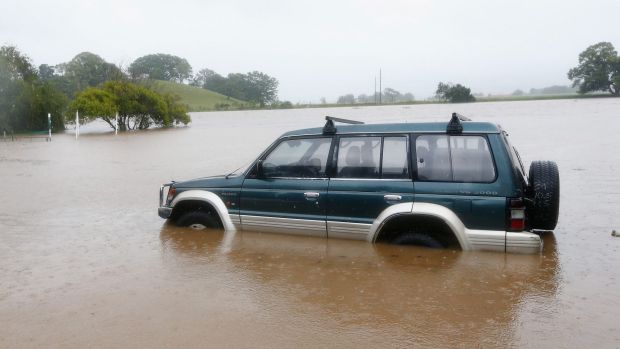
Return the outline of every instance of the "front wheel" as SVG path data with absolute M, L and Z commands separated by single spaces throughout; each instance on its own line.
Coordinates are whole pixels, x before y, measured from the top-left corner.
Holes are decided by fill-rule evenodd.
M 189 227 L 196 230 L 203 230 L 209 228 L 222 228 L 222 224 L 220 222 L 211 212 L 199 211 L 191 211 L 184 214 L 176 221 L 176 225 L 182 227 Z
M 443 243 L 429 235 L 421 233 L 415 232 L 409 232 L 400 234 L 390 241 L 392 244 L 403 245 L 415 245 L 439 249 L 447 247 Z

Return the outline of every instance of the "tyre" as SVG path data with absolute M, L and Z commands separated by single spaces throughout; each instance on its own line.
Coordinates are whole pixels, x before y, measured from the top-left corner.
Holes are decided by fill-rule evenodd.
M 423 233 L 413 232 L 409 232 L 400 234 L 394 238 L 391 242 L 392 244 L 403 245 L 414 245 L 423 246 L 431 248 L 445 248 L 444 244 L 438 240 L 428 235 Z
M 529 199 L 527 210 L 529 211 L 527 218 L 529 222 L 529 226 L 533 229 L 548 230 L 552 230 L 556 227 L 559 211 L 560 188 L 559 171 L 556 163 L 551 161 L 535 161 L 530 165 L 529 174 L 529 182 L 528 195 Z
M 192 211 L 185 213 L 176 220 L 176 225 L 182 227 L 189 227 L 193 229 L 199 230 L 203 230 L 209 228 L 222 228 L 222 225 L 218 218 L 214 216 L 211 212 L 201 211 Z

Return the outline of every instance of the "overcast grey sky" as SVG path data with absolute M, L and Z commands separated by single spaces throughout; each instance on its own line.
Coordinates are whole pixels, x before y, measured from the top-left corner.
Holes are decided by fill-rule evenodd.
M 12 44 L 31 57 L 35 64 L 55 64 L 68 61 L 79 52 L 90 51 L 111 62 L 127 66 L 136 58 L 149 53 L 168 53 L 187 58 L 195 71 L 206 67 L 223 74 L 260 70 L 278 79 L 280 100 L 317 102 L 322 96 L 332 101 L 344 93 L 373 93 L 375 75 L 383 68 L 383 86 L 414 94 L 418 100 L 432 95 L 439 81 L 449 81 L 470 86 L 474 92 L 509 93 L 514 90 L 568 83 L 566 72 L 577 63 L 577 55 L 588 46 L 600 41 L 610 41 L 620 50 L 619 0 L 574 1 L 570 0 L 461 0 L 311 1 L 278 0 L 268 1 L 228 0 L 224 1 L 100 0 L 1 0 L 0 5 L 0 44 Z

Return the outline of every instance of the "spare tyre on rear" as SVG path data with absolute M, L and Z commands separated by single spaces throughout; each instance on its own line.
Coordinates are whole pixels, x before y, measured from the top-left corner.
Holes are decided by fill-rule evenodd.
M 528 213 L 527 218 L 531 229 L 552 230 L 556 227 L 559 211 L 559 207 L 560 185 L 558 168 L 556 163 L 551 161 L 535 161 L 531 163 L 529 171 L 529 186 L 528 191 L 529 203 L 527 209 Z

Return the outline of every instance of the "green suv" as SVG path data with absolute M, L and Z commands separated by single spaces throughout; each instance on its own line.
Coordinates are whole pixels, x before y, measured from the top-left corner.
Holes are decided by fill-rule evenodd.
M 527 253 L 538 253 L 542 247 L 540 232 L 555 229 L 559 208 L 559 177 L 557 164 L 547 161 L 533 161 L 527 175 L 516 150 L 509 142 L 508 134 L 495 124 L 471 121 L 455 113 L 448 123 L 363 124 L 355 121 L 328 117 L 324 127 L 290 131 L 281 136 L 245 169 L 226 175 L 165 184 L 160 189 L 159 215 L 179 225 L 198 229 L 219 228 L 232 231 L 236 229 L 427 246 L 435 248 L 459 248 L 463 250 L 486 250 Z

